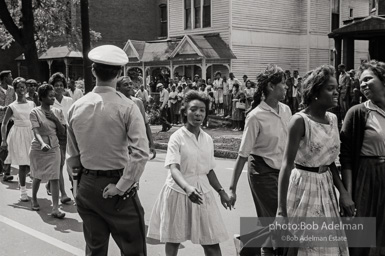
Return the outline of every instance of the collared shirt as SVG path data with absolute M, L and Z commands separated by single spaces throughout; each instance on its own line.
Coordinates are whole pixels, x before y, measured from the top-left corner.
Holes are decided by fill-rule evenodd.
M 364 135 L 363 143 L 361 149 L 361 155 L 368 156 L 385 156 L 385 111 L 380 108 L 376 105 L 370 100 L 364 102 L 364 106 L 369 110 L 368 118 L 366 124 Z
M 217 79 L 215 79 L 213 83 L 213 87 L 217 89 L 223 89 L 223 79 L 221 78 Z
M 144 91 L 138 90 L 136 94 L 135 95 L 136 98 L 140 98 L 143 102 L 148 102 L 149 100 L 149 98 L 147 90 L 142 90 Z
M 16 100 L 16 96 L 14 88 L 12 86 L 6 85 L 8 86 L 6 92 L 3 92 L 6 90 L 0 90 L 0 106 L 7 106 Z M 0 122 L 1 124 L 5 115 L 5 110 L 3 111 L 0 110 Z
M 142 174 L 149 155 L 149 146 L 143 119 L 138 108 L 133 101 L 126 98 L 123 94 L 116 92 L 115 88 L 102 86 L 96 86 L 92 91 L 74 103 L 70 109 L 69 114 L 68 140 L 67 149 L 69 156 L 67 160 L 68 165 L 72 168 L 82 166 L 85 168 L 93 170 L 114 170 L 124 168 L 123 175 L 115 186 L 122 191 L 126 191 L 134 182 L 138 182 Z M 129 154 L 128 147 L 133 151 Z
M 46 117 L 46 113 L 40 106 L 32 109 L 30 116 L 30 121 L 32 125 L 32 129 L 37 129 L 44 142 L 52 148 L 59 147 L 59 141 L 56 130 L 56 124 L 51 120 Z M 53 113 L 59 120 L 59 122 L 63 124 L 65 122 L 64 117 L 63 111 L 54 107 L 50 107 L 50 109 Z M 31 145 L 31 150 L 41 150 L 41 145 L 34 135 Z
M 72 99 L 73 99 L 73 102 L 75 102 L 82 97 L 83 97 L 83 93 L 80 89 L 76 88 L 75 89 L 73 93 L 71 89 L 68 89 L 67 91 Z
M 290 108 L 286 105 L 282 103 L 278 102 L 279 112 L 278 114 L 277 112 L 263 101 L 259 105 L 247 115 L 245 126 L 239 151 L 239 155 L 243 157 L 247 157 L 252 154 L 262 157 L 267 165 L 275 169 L 280 169 L 282 163 L 283 155 L 286 144 L 288 133 L 288 124 L 292 115 Z
M 162 104 L 162 106 L 166 106 L 169 98 L 169 92 L 165 89 L 163 89 L 160 94 L 160 101 Z
M 54 101 L 53 107 L 57 108 L 62 110 L 64 114 L 65 122 L 68 126 L 68 114 L 69 110 L 73 103 L 74 102 L 72 98 L 64 96 L 63 95 L 62 101 L 59 103 L 57 99 L 55 97 L 55 103 Z
M 167 153 L 165 161 L 165 167 L 169 169 L 171 164 L 179 164 L 181 173 L 188 184 L 195 187 L 203 193 L 209 192 L 211 188 L 207 175 L 210 171 L 215 168 L 214 149 L 213 139 L 205 132 L 201 129 L 198 138 L 183 126 L 172 134 L 169 140 L 168 145 Z M 185 194 L 183 190 L 174 180 L 171 175 L 171 171 L 170 171 L 166 180 L 166 184 L 175 191 Z

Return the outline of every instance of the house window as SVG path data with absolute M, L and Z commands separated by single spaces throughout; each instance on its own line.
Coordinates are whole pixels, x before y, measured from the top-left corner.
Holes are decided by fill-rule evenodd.
M 332 12 L 331 29 L 332 31 L 338 28 L 339 28 L 340 16 L 340 0 L 332 0 Z
M 191 0 L 185 0 L 185 29 L 191 29 L 192 27 L 192 11 Z
M 194 28 L 201 28 L 201 0 L 194 0 L 194 22 L 195 20 Z
M 161 27 L 160 36 L 163 37 L 167 37 L 168 33 L 168 24 L 167 9 L 167 5 L 163 4 L 159 6 L 160 8 L 160 19 Z
M 186 0 L 184 1 L 185 5 L 185 29 L 198 28 L 203 28 L 210 27 L 211 25 L 211 0 Z
M 211 25 L 211 0 L 204 0 L 203 7 L 203 27 L 210 27 Z
M 352 18 L 353 18 L 353 8 L 349 8 L 349 17 Z
M 372 0 L 371 3 L 372 1 L 371 5 L 373 10 L 374 9 L 376 8 L 376 0 Z

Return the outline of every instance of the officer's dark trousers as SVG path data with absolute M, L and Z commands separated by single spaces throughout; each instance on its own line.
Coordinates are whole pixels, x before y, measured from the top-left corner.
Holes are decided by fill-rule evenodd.
M 137 195 L 133 197 L 123 201 L 122 207 L 118 210 L 116 208 L 120 196 L 104 199 L 102 196 L 103 189 L 110 183 L 116 184 L 119 179 L 118 177 L 111 177 L 95 176 L 82 174 L 76 199 L 77 209 L 79 214 L 83 221 L 83 230 L 86 243 L 86 256 L 107 256 L 108 252 L 109 236 L 111 234 L 121 251 L 122 255 L 127 256 L 146 256 L 146 251 L 144 218 L 144 211 Z

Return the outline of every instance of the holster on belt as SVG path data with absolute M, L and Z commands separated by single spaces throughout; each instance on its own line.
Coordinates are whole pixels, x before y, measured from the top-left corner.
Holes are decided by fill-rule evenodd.
M 119 211 L 120 211 L 122 207 L 124 202 L 128 199 L 135 196 L 136 193 L 138 188 L 139 183 L 137 182 L 136 182 L 129 188 L 125 191 L 123 195 L 119 196 L 118 202 L 117 203 L 115 207 L 116 210 Z

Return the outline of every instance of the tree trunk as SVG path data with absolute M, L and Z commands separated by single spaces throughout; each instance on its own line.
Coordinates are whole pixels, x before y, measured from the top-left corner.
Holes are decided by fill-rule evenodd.
M 22 36 L 22 45 L 24 49 L 25 60 L 27 65 L 28 71 L 28 78 L 33 78 L 38 80 L 42 79 L 39 66 L 40 67 L 38 59 L 37 49 L 34 36 L 35 32 L 34 23 L 34 18 L 32 5 L 32 1 L 28 0 L 22 0 L 22 10 L 21 8 L 22 16 L 23 26 L 21 30 Z
M 87 93 L 91 91 L 92 91 L 94 85 L 93 84 L 91 68 L 91 62 L 88 57 L 88 53 L 89 53 L 91 47 L 90 44 L 90 34 L 89 23 L 88 0 L 81 0 L 80 4 L 81 18 L 82 41 L 83 55 L 83 68 L 84 80 L 85 92 Z
M 28 69 L 28 78 L 34 78 L 39 80 L 41 77 L 39 66 L 37 51 L 34 36 L 34 19 L 32 5 L 32 0 L 22 0 L 22 9 L 21 7 L 22 16 L 21 20 L 23 24 L 22 28 L 20 29 L 16 26 L 11 16 L 7 6 L 4 0 L 0 0 L 0 17 L 5 27 L 19 45 L 23 48 L 25 57 L 25 61 L 27 65 Z
M 28 69 L 28 77 L 25 78 L 27 79 L 35 79 L 42 82 L 42 76 L 40 72 L 40 64 L 38 60 L 38 58 L 36 46 L 34 40 L 33 43 L 28 45 L 24 44 L 24 48 L 23 46 L 25 58 L 25 63 Z

